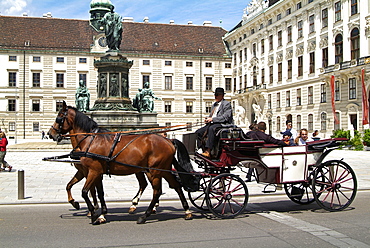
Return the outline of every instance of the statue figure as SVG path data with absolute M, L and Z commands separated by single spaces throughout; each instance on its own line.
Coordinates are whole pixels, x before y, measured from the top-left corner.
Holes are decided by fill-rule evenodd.
M 128 83 L 128 79 L 127 74 L 124 74 L 122 77 L 121 95 L 121 97 L 128 97 L 128 87 L 129 87 Z
M 261 113 L 262 111 L 260 106 L 259 105 L 254 103 L 255 104 L 252 104 L 253 109 L 255 114 L 255 118 L 254 122 L 257 123 L 260 121 L 261 121 L 261 116 L 262 118 Z
M 111 74 L 109 89 L 109 95 L 112 96 L 119 96 L 119 89 L 118 74 Z
M 139 89 L 139 91 L 133 101 L 133 106 L 140 112 L 153 112 L 154 106 L 153 98 L 154 99 L 159 100 L 163 100 L 153 95 L 155 94 L 153 92 L 149 87 L 149 82 L 145 82 L 144 84 L 144 88 L 143 89 Z
M 85 112 L 90 109 L 89 108 L 90 95 L 89 91 L 84 83 L 83 79 L 79 81 L 79 86 L 76 91 L 75 96 L 75 102 L 77 110 L 82 111 L 80 112 Z
M 106 13 L 103 18 L 99 21 L 99 23 L 105 25 L 105 32 L 107 44 L 109 49 L 108 51 L 118 51 L 121 43 L 122 37 L 122 20 L 121 16 L 113 11 L 115 6 L 111 6 L 111 11 Z
M 100 74 L 99 93 L 99 96 L 97 97 L 107 97 L 107 75 L 104 73 Z
M 234 121 L 235 119 L 235 124 L 239 126 L 240 127 L 244 127 L 245 125 L 245 111 L 244 107 L 240 106 L 237 106 L 235 109 L 235 116 Z

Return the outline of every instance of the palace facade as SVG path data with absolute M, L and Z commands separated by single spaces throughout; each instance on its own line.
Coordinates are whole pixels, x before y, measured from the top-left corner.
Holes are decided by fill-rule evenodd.
M 320 131 L 320 137 L 329 137 L 335 129 L 353 129 L 361 131 L 369 125 L 363 125 L 362 86 L 361 69 L 365 71 L 365 82 L 367 97 L 369 97 L 370 77 L 370 6 L 368 0 L 290 0 L 266 2 L 262 0 L 253 0 L 244 11 L 242 21 L 223 38 L 232 56 L 232 98 L 236 103 L 236 118 L 238 123 L 248 125 L 253 122 L 262 120 L 268 123 L 269 132 L 278 137 L 282 137 L 279 133 L 285 129 L 285 121 L 289 119 L 293 121 L 293 129 L 307 128 L 312 133 L 315 129 Z M 338 118 L 339 122 L 334 122 L 334 114 Z M 332 93 L 334 98 L 332 106 Z

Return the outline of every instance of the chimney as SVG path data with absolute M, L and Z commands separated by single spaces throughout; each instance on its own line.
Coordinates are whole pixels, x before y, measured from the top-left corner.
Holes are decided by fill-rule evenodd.
M 24 17 L 28 17 L 28 16 L 27 12 L 25 12 L 21 15 Z
M 47 18 L 52 18 L 52 13 L 50 12 L 47 13 Z
M 193 25 L 193 22 L 192 21 L 188 21 L 188 25 Z
M 134 18 L 132 17 L 123 17 L 123 22 L 133 22 L 134 20 Z
M 144 17 L 143 22 L 148 23 L 149 23 L 149 17 Z
M 204 21 L 203 24 L 203 26 L 212 26 L 212 21 Z
M 170 24 L 175 24 L 175 21 L 174 20 L 170 20 Z

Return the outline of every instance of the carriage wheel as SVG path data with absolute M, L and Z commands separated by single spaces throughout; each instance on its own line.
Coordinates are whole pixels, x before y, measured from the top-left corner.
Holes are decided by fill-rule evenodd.
M 211 178 L 208 178 L 202 177 L 199 183 L 199 189 L 198 191 L 192 192 L 188 191 L 188 195 L 189 199 L 194 206 L 199 209 L 204 211 L 208 211 L 208 209 L 206 201 L 206 192 L 209 182 L 210 184 Z
M 208 186 L 206 193 L 206 199 L 208 208 L 215 216 L 223 218 L 230 218 L 234 217 L 243 212 L 246 207 L 248 199 L 248 190 L 246 185 L 244 181 L 238 176 L 228 173 L 224 173 L 226 174 L 221 174 L 212 179 L 211 183 Z
M 312 188 L 313 187 L 312 182 L 313 177 L 315 172 L 311 172 L 308 181 L 297 183 L 284 184 L 284 188 L 287 195 L 290 199 L 292 201 L 298 204 L 304 205 L 309 204 L 315 201 Z M 323 185 L 322 185 L 315 191 L 320 191 L 323 187 Z
M 318 205 L 324 209 L 330 211 L 338 211 L 343 210 L 351 204 L 355 197 L 357 190 L 357 182 L 355 174 L 351 167 L 346 163 L 342 161 L 338 160 L 332 160 L 324 163 L 317 167 L 313 181 L 313 187 L 315 190 L 313 194 Z M 319 188 L 321 190 L 316 190 Z

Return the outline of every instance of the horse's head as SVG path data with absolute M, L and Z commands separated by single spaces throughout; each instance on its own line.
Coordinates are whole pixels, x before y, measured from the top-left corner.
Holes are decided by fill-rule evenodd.
M 55 121 L 51 127 L 48 132 L 49 137 L 55 141 L 59 142 L 63 139 L 62 135 L 68 133 L 73 127 L 73 121 L 74 113 L 72 108 L 68 108 L 67 104 L 63 100 L 63 106 L 61 110 L 59 112 L 57 116 Z

